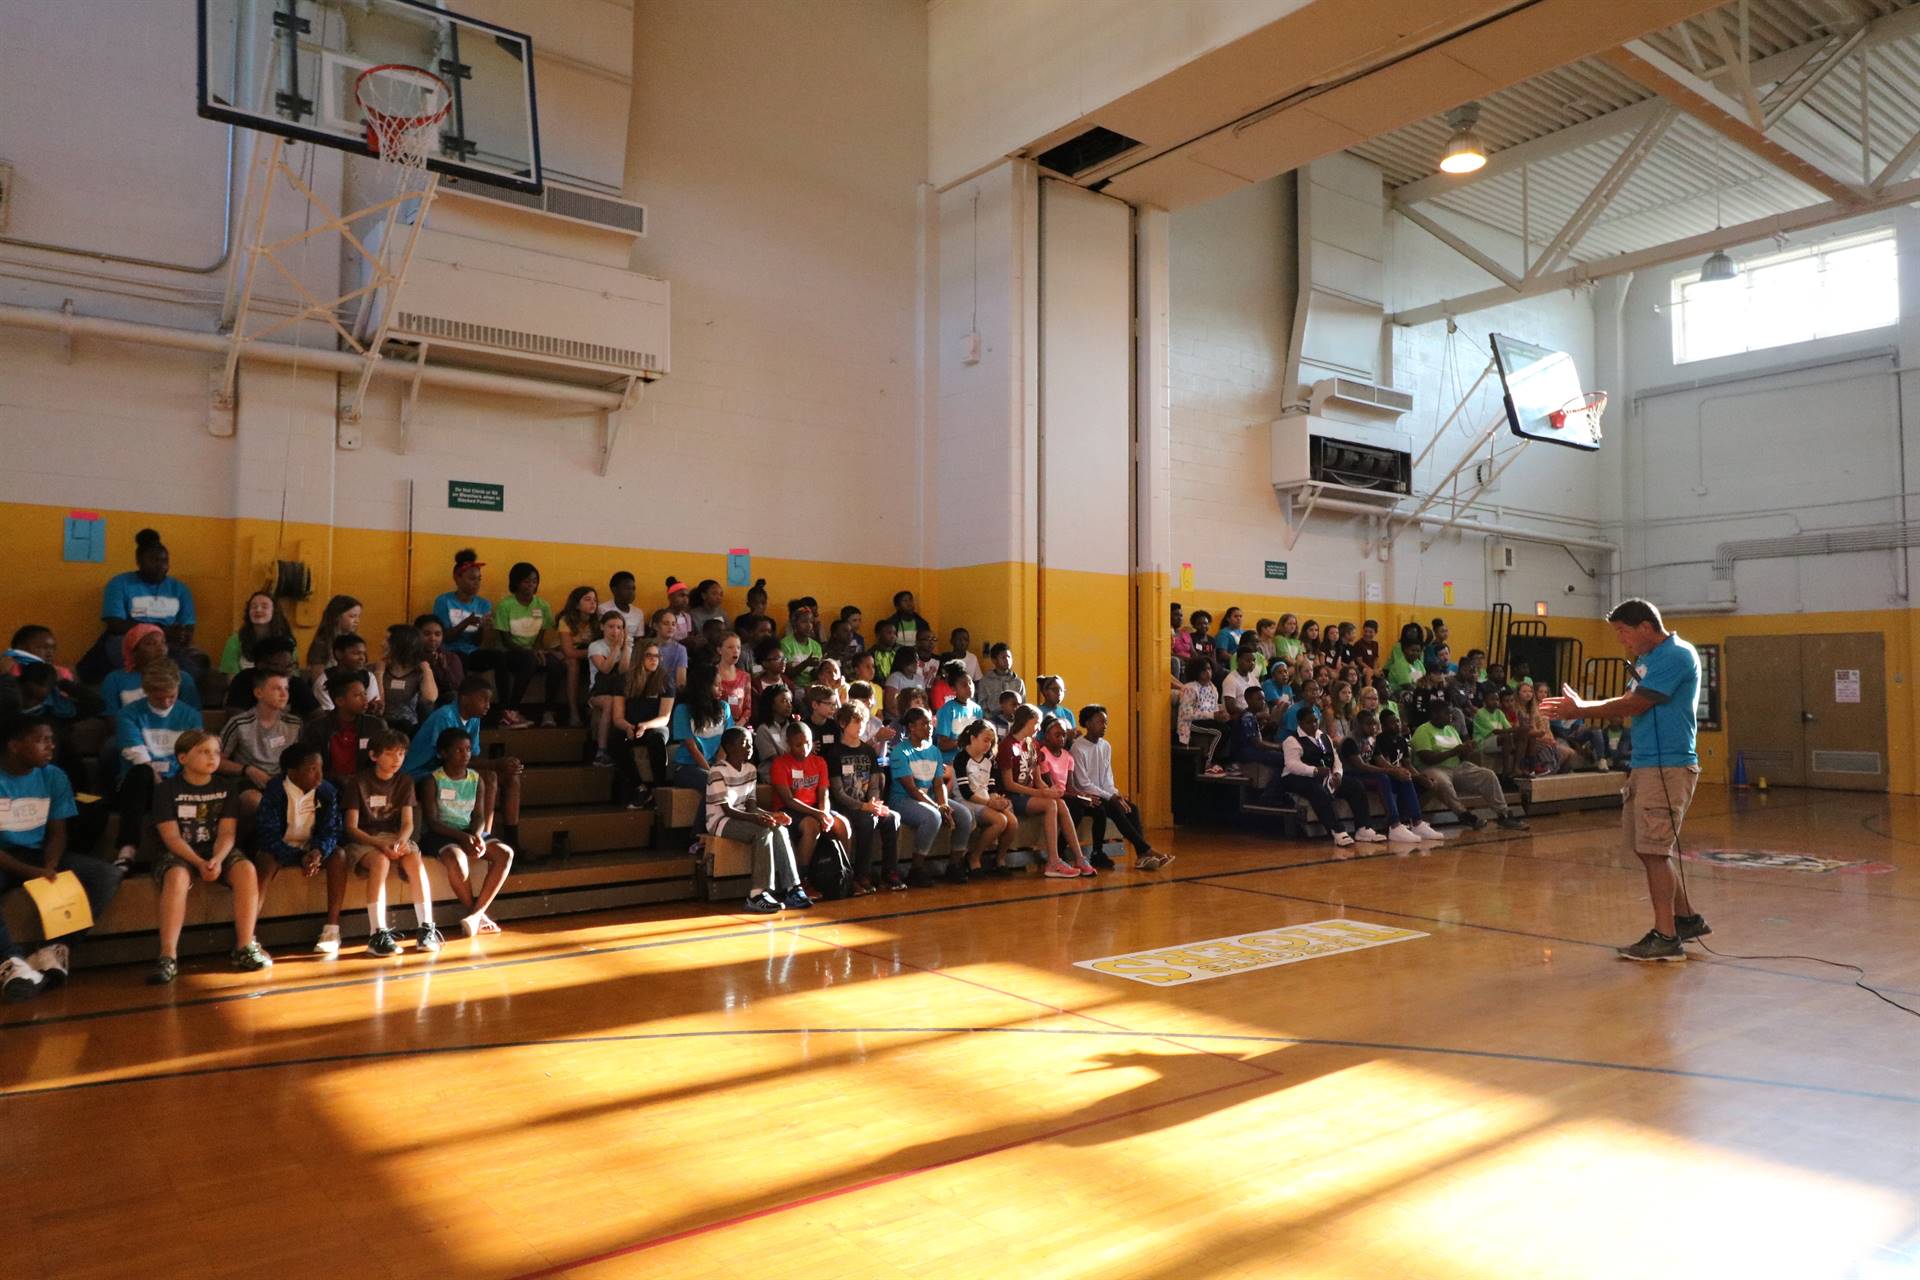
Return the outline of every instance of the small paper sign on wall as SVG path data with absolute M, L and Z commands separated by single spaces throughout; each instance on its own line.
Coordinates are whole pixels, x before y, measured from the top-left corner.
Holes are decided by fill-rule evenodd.
M 1179 589 L 1186 591 L 1192 590 L 1194 585 L 1193 565 L 1189 562 L 1183 562 L 1180 567 L 1179 576 Z
M 734 548 L 729 550 L 727 557 L 727 586 L 732 587 L 744 587 L 751 585 L 751 560 L 749 548 Z
M 1836 669 L 1834 699 L 1837 704 L 1857 704 L 1862 701 L 1861 686 L 1861 672 L 1857 669 Z

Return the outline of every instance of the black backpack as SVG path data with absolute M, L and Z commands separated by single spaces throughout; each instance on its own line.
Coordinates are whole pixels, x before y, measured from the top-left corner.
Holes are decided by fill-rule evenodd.
M 851 863 L 845 846 L 835 838 L 823 836 L 816 843 L 807 874 L 815 896 L 824 900 L 850 897 L 853 890 L 853 877 Z

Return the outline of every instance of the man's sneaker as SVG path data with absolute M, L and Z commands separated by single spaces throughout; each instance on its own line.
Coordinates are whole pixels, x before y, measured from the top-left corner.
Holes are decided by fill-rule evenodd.
M 908 873 L 905 884 L 911 888 L 924 888 L 931 887 L 934 882 L 931 873 L 923 862 L 915 862 Z
M 245 944 L 230 951 L 229 958 L 235 969 L 245 972 L 256 972 L 271 968 L 273 962 L 269 954 L 253 939 Z
M 885 880 L 885 888 L 889 891 L 903 891 L 908 887 L 906 882 L 898 871 L 887 873 Z
M 1090 855 L 1089 860 L 1094 867 L 1102 871 L 1112 870 L 1116 867 L 1114 861 L 1102 850 L 1096 850 Z
M 1522 819 L 1511 814 L 1511 813 L 1496 815 L 1496 821 L 1502 829 L 1509 830 L 1523 831 L 1529 829 L 1528 824 Z
M 339 925 L 324 925 L 313 949 L 320 954 L 328 956 L 337 956 L 341 948 L 341 931 Z
M 441 950 L 444 944 L 444 937 L 435 925 L 430 923 L 417 928 L 415 936 L 417 945 L 420 950 L 428 952 L 437 952 Z
M 1476 813 L 1469 810 L 1459 815 L 1462 822 L 1470 829 L 1474 831 L 1483 830 L 1487 825 L 1487 820 Z
M 1675 919 L 1677 939 L 1682 943 L 1710 935 L 1713 931 L 1701 914 L 1676 915 Z M 38 955 L 32 959 L 38 965 Z M 44 972 L 44 966 L 39 966 Z
M 1354 834 L 1355 841 L 1362 844 L 1383 843 L 1387 838 L 1371 828 L 1363 825 L 1356 827 Z
M 1650 930 L 1640 941 L 1630 946 L 1619 948 L 1617 954 L 1622 958 L 1643 962 L 1667 962 L 1684 961 L 1687 957 L 1678 938 L 1662 934 L 1656 930 Z
M 400 945 L 393 931 L 384 927 L 371 932 L 366 945 L 368 954 L 378 957 L 389 957 L 399 954 Z
M 748 896 L 745 903 L 745 910 L 757 914 L 777 914 L 781 909 L 781 903 L 767 890 L 756 890 Z
M 1396 823 L 1391 826 L 1386 834 L 1386 838 L 1389 842 L 1398 843 L 1418 843 L 1422 838 L 1415 831 L 1404 824 Z
M 1350 848 L 1356 843 L 1354 836 L 1342 831 L 1335 831 L 1332 836 L 1333 845 L 1337 848 Z
M 148 985 L 169 985 L 177 979 L 179 970 L 177 958 L 164 956 L 157 959 L 155 967 L 146 979 Z
M 592 760 L 592 766 L 602 768 L 611 768 L 614 762 L 612 756 L 604 750 L 598 750 Z
M 1415 824 L 1411 828 L 1413 835 L 1422 840 L 1443 840 L 1447 838 L 1447 834 L 1435 828 L 1429 823 L 1424 820 Z
M 814 906 L 814 901 L 802 887 L 796 885 L 780 898 L 780 903 L 785 909 L 804 910 Z
M 46 988 L 50 990 L 63 984 L 67 979 L 69 971 L 69 948 L 64 944 L 50 943 L 26 958 L 26 964 L 38 973 Z
M 0 996 L 10 1002 L 19 1002 L 31 999 L 42 992 L 44 984 L 40 974 L 21 958 L 10 958 L 0 965 Z
M 1139 869 L 1145 871 L 1156 871 L 1162 869 L 1173 862 L 1175 855 L 1154 851 L 1139 858 L 1136 864 Z
M 970 874 L 967 865 L 958 858 L 950 858 L 944 878 L 948 883 L 957 884 L 969 884 Z

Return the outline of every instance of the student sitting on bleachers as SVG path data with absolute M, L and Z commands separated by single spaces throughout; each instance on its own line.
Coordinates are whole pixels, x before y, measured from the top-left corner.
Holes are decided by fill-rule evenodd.
M 675 691 L 684 693 L 689 675 L 689 654 L 686 646 L 671 636 L 676 617 L 671 610 L 662 609 L 655 612 L 651 617 L 652 636 L 659 648 L 662 668 Z
M 1412 687 L 1426 671 L 1424 637 L 1419 625 L 1410 623 L 1402 631 L 1399 643 L 1387 660 L 1386 675 L 1389 687 L 1398 690 Z
M 101 920 L 121 884 L 121 875 L 107 862 L 68 850 L 69 825 L 79 814 L 68 776 L 54 766 L 55 738 L 51 724 L 43 717 L 19 715 L 5 721 L 0 730 L 0 897 L 36 878 L 72 872 L 80 882 L 95 921 Z M 0 918 L 0 996 L 10 1001 L 25 1000 L 65 981 L 71 969 L 70 947 L 85 933 L 72 934 L 59 941 L 48 941 L 30 955 L 11 935 Z
M 481 731 L 493 700 L 493 689 L 482 675 L 470 675 L 461 683 L 456 700 L 436 710 L 412 737 L 402 768 L 415 782 L 430 775 L 439 762 L 438 738 L 447 728 L 460 727 L 468 733 L 474 756 L 473 767 L 488 775 L 494 783 L 500 831 L 506 843 L 516 849 L 522 849 L 518 827 L 524 765 L 519 758 L 508 755 L 489 759 L 484 756 Z
M 442 628 L 441 647 L 456 656 L 465 671 L 472 673 L 503 671 L 505 666 L 504 651 L 482 647 L 493 631 L 493 605 L 481 593 L 486 565 L 470 547 L 456 551 L 452 571 L 454 590 L 436 596 L 432 611 Z
M 963 880 L 966 874 L 965 854 L 972 834 L 973 813 L 947 794 L 945 758 L 931 738 L 931 719 L 924 707 L 914 706 L 900 719 L 904 737 L 893 744 L 889 754 L 892 783 L 887 804 L 901 815 L 903 826 L 914 833 L 914 848 L 906 883 L 913 888 L 929 887 L 933 882 L 926 860 L 942 827 L 951 827 L 949 879 Z M 957 864 L 961 868 L 957 874 L 951 869 Z
M 773 762 L 784 751 L 788 728 L 795 722 L 792 692 L 783 682 L 767 686 L 760 694 L 753 718 L 754 748 L 753 757 L 762 783 L 769 781 Z
M 464 914 L 460 925 L 468 937 L 499 932 L 499 926 L 488 913 L 511 871 L 514 849 L 491 834 L 495 790 L 492 778 L 471 767 L 473 742 L 465 728 L 451 727 L 441 732 L 436 741 L 441 765 L 419 783 L 420 809 L 428 848 L 436 852 Z M 473 886 L 471 860 L 485 863 L 486 873 L 477 890 Z
M 1060 825 L 1073 822 L 1065 798 L 1065 787 L 1056 788 L 1041 766 L 1036 734 L 1040 724 L 1039 710 L 1031 704 L 1022 704 L 1015 710 L 1008 733 L 1001 739 L 996 758 L 1000 791 L 1008 797 L 1017 819 L 1032 815 L 1041 820 L 1044 836 L 1042 846 L 1048 860 L 1043 874 L 1048 878 L 1075 879 L 1082 875 L 1077 865 L 1069 865 L 1060 858 Z
M 361 602 L 348 595 L 336 595 L 330 598 L 323 610 L 322 618 L 308 647 L 305 660 L 308 681 L 317 687 L 322 684 L 326 669 L 337 661 L 338 647 L 336 642 L 341 635 L 357 634 L 364 612 Z
M 136 570 L 115 575 L 104 587 L 101 611 L 104 633 L 77 667 L 81 680 L 100 681 L 113 669 L 115 654 L 124 653 L 119 640 L 131 627 L 143 623 L 162 627 L 170 656 L 202 664 L 205 658 L 191 649 L 196 621 L 193 594 L 184 582 L 170 576 L 170 554 L 155 530 L 146 527 L 136 533 Z
M 496 602 L 492 616 L 501 647 L 501 727 L 521 728 L 533 723 L 517 711 L 536 675 L 543 676 L 544 709 L 538 724 L 551 728 L 569 717 L 564 659 L 552 646 L 556 624 L 551 606 L 539 593 L 541 577 L 537 567 L 524 561 L 511 565 L 508 575 L 509 595 Z
M 752 635 L 764 622 L 771 630 L 775 622 L 767 612 L 770 596 L 766 586 L 766 579 L 760 577 L 749 587 L 746 594 L 746 612 L 734 618 L 734 628 L 753 648 Z
M 423 660 L 432 673 L 438 694 L 435 704 L 436 708 L 448 704 L 454 700 L 467 671 L 459 655 L 444 647 L 445 629 L 437 617 L 429 613 L 415 617 L 413 625 L 420 632 L 423 646 Z
M 373 671 L 374 686 L 379 690 L 383 716 L 392 727 L 409 734 L 440 703 L 440 690 L 432 665 L 428 660 L 425 638 L 418 628 L 409 624 L 394 624 L 387 629 L 383 658 Z
M 1424 822 L 1411 767 L 1405 759 L 1405 744 L 1398 742 L 1398 720 L 1390 711 L 1384 719 L 1393 732 L 1382 731 L 1382 718 L 1372 711 L 1361 711 L 1356 718 L 1354 732 L 1338 747 L 1346 773 L 1361 782 L 1379 801 L 1389 824 L 1386 837 L 1390 842 L 1409 843 L 1442 838 L 1439 832 Z M 1387 740 L 1389 750 L 1382 751 L 1382 739 Z
M 234 711 L 250 710 L 256 703 L 258 682 L 268 674 L 276 674 L 289 678 L 289 710 L 304 723 L 320 713 L 321 708 L 309 682 L 298 671 L 296 660 L 297 644 L 292 637 L 270 637 L 255 643 L 251 653 L 253 665 L 231 678 L 224 701 L 225 710 Z
M 1577 752 L 1553 734 L 1548 718 L 1541 712 L 1535 684 L 1528 682 L 1513 691 L 1511 704 L 1503 706 L 1509 717 L 1525 737 L 1521 763 L 1523 769 L 1534 776 L 1546 776 L 1570 771 Z
M 1472 719 L 1471 731 L 1477 763 L 1503 776 L 1512 776 L 1518 772 L 1523 736 L 1513 725 L 1497 698 L 1484 700 L 1477 706 Z
M 750 722 L 754 706 L 753 679 L 747 664 L 743 663 L 743 645 L 740 637 L 724 630 L 712 648 L 713 664 L 720 683 L 722 700 L 726 703 L 736 723 L 745 724 Z M 831 673 L 833 680 L 826 683 L 838 683 L 838 670 L 836 666 Z M 828 668 L 832 664 L 822 661 L 821 670 Z
M 894 650 L 893 670 L 884 683 L 886 710 L 896 719 L 902 714 L 899 702 L 901 694 L 908 689 L 925 689 L 919 673 L 919 664 L 916 651 L 906 646 L 900 646 Z
M 288 677 L 265 671 L 255 680 L 256 698 L 254 708 L 230 716 L 220 733 L 221 757 L 220 772 L 237 785 L 237 813 L 244 826 L 250 821 L 261 802 L 262 791 L 278 769 L 286 748 L 298 741 L 303 723 L 286 711 L 291 697 Z
M 0 676 L 17 675 L 21 666 L 38 662 L 53 666 L 61 682 L 77 682 L 77 677 L 72 669 L 59 663 L 57 656 L 58 644 L 55 632 L 49 627 L 38 624 L 27 624 L 16 629 L 10 638 L 8 650 L 0 654 Z
M 1058 719 L 1066 726 L 1068 742 L 1078 733 L 1078 725 L 1073 712 L 1064 702 L 1067 687 L 1063 677 L 1056 675 L 1042 675 L 1037 679 L 1036 688 L 1040 700 L 1038 706 L 1043 721 Z
M 1076 735 L 1070 731 L 1066 720 L 1058 717 L 1048 718 L 1044 716 L 1036 736 L 1039 743 L 1039 766 L 1059 799 L 1060 837 L 1064 845 L 1060 855 L 1062 862 L 1070 862 L 1082 876 L 1094 876 L 1098 871 L 1079 841 L 1077 826 L 1067 799 L 1070 791 L 1074 762 L 1070 749 L 1071 741 Z
M 966 728 L 984 717 L 982 705 L 973 699 L 973 682 L 961 663 L 949 662 L 942 673 L 950 692 L 949 698 L 940 705 L 935 715 L 934 738 L 951 763 L 958 750 L 960 739 Z
M 1245 690 L 1259 686 L 1260 678 L 1255 672 L 1258 656 L 1257 645 L 1243 643 L 1236 653 L 1234 670 L 1228 673 L 1220 687 L 1220 695 L 1230 715 L 1238 715 L 1243 706 Z
M 371 666 L 366 641 L 357 632 L 343 632 L 332 639 L 333 661 L 313 683 L 313 691 L 321 711 L 331 711 L 333 706 L 332 690 L 335 676 L 350 677 L 358 681 L 366 692 L 365 707 L 370 714 L 381 716 L 384 709 L 383 691 Z
M 203 728 L 200 713 L 180 700 L 180 672 L 172 661 L 161 659 L 142 670 L 143 697 L 121 708 L 116 717 L 117 783 L 119 807 L 118 851 L 115 862 L 123 870 L 133 865 L 159 786 L 177 774 L 176 742 L 184 732 Z
M 668 615 L 666 628 L 662 629 L 658 612 L 654 621 L 656 635 L 686 644 L 695 629 L 689 604 L 689 587 L 674 576 L 669 576 L 665 581 L 667 604 L 663 611 Z
M 757 803 L 758 775 L 751 763 L 752 743 L 746 728 L 732 725 L 719 735 L 703 792 L 704 832 L 751 845 L 752 881 L 745 908 L 757 914 L 772 914 L 784 909 L 805 909 L 813 905 L 800 882 L 800 876 L 787 830 L 792 821 L 787 815 L 764 811 Z
M 632 672 L 632 646 L 627 643 L 624 615 L 609 609 L 599 623 L 599 635 L 586 646 L 586 658 L 591 674 L 589 689 L 590 720 L 595 750 L 593 765 L 613 768 L 615 761 L 608 748 L 610 734 L 617 732 L 616 742 L 623 747 L 632 735 L 632 727 L 625 718 L 625 694 Z
M 1218 691 L 1213 684 L 1211 663 L 1208 657 L 1197 653 L 1188 663 L 1185 682 L 1181 686 L 1175 725 L 1175 734 L 1180 746 L 1191 746 L 1201 751 L 1202 771 L 1215 776 L 1225 771 L 1216 761 L 1224 732 L 1231 718 L 1230 713 L 1220 703 Z
M 1415 759 L 1436 799 L 1476 831 L 1486 822 L 1460 802 L 1464 793 L 1492 809 L 1501 828 L 1524 831 L 1527 823 L 1512 814 L 1505 799 L 1502 785 L 1495 773 L 1470 761 L 1470 748 L 1452 724 L 1445 702 L 1434 702 L 1428 722 L 1415 730 L 1411 744 Z
M 1006 861 L 1018 825 L 1009 800 L 994 788 L 998 736 L 990 724 L 977 718 L 959 732 L 950 770 L 952 796 L 972 814 L 974 822 L 973 847 L 968 850 L 969 860 L 976 851 L 980 856 L 979 869 L 982 874 L 1003 875 L 1012 873 Z M 985 852 L 989 841 L 996 847 L 990 860 Z
M 1281 744 L 1284 761 L 1280 788 L 1306 801 L 1339 850 L 1361 843 L 1380 843 L 1384 838 L 1365 824 L 1369 811 L 1366 788 L 1355 778 L 1346 775 L 1333 742 L 1320 727 L 1318 713 L 1312 706 L 1301 707 L 1294 732 Z M 1345 800 L 1353 816 L 1353 834 L 1341 829 L 1335 808 L 1335 799 Z
M 256 591 L 248 597 L 237 629 L 226 639 L 217 668 L 223 674 L 233 676 L 252 665 L 251 651 L 259 641 L 272 637 L 293 638 L 293 631 L 274 596 L 264 591 Z
M 852 839 L 852 827 L 847 817 L 834 811 L 828 781 L 827 764 L 814 749 L 812 732 L 804 722 L 794 721 L 787 726 L 785 748 L 774 761 L 769 776 L 774 795 L 774 811 L 786 814 L 794 821 L 788 832 L 800 868 L 811 868 L 816 843 L 823 838 L 847 843 Z
M 369 745 L 374 737 L 387 727 L 383 721 L 367 712 L 368 684 L 360 673 L 336 669 L 327 676 L 332 709 L 303 723 L 299 739 L 321 750 L 325 757 L 325 775 L 341 788 L 355 774 L 367 766 Z
M 366 946 L 369 954 L 380 958 L 398 954 L 402 944 L 387 924 L 386 882 L 392 866 L 398 864 L 413 893 L 417 927 L 414 935 L 420 951 L 439 952 L 445 941 L 433 921 L 431 894 L 416 836 L 418 828 L 414 780 L 403 769 L 409 745 L 405 735 L 382 727 L 368 743 L 369 763 L 343 787 L 345 857 L 357 873 L 367 877 L 367 907 L 371 932 Z
M 932 624 L 917 612 L 917 605 L 913 592 L 904 590 L 895 593 L 892 598 L 894 612 L 886 621 L 892 625 L 898 646 L 917 647 L 920 633 L 933 634 Z
M 1173 861 L 1173 855 L 1155 852 L 1142 829 L 1133 803 L 1116 788 L 1112 767 L 1112 748 L 1106 737 L 1108 714 L 1105 708 L 1095 703 L 1082 708 L 1079 718 L 1082 734 L 1069 746 L 1073 764 L 1069 778 L 1068 810 L 1076 825 L 1082 816 L 1091 818 L 1090 862 L 1099 870 L 1113 869 L 1113 862 L 1104 852 L 1106 829 L 1110 820 L 1134 851 L 1136 868 L 1143 871 L 1158 870 Z
M 254 859 L 262 900 L 279 871 L 297 869 L 308 878 L 326 872 L 326 914 L 314 951 L 326 956 L 338 955 L 341 943 L 340 918 L 351 868 L 340 852 L 344 818 L 338 788 L 324 778 L 325 758 L 320 750 L 308 742 L 295 742 L 280 753 L 275 774 L 263 785 L 254 819 Z
M 103 713 L 111 718 L 123 707 L 142 698 L 142 672 L 151 665 L 170 662 L 165 632 L 154 624 L 140 623 L 132 626 L 121 637 L 122 669 L 112 673 L 101 682 L 100 695 L 104 704 Z M 174 669 L 179 675 L 179 698 L 188 706 L 198 710 L 202 707 L 201 695 L 193 676 L 176 665 Z
M 721 696 L 717 674 L 710 668 L 703 668 L 690 677 L 682 698 L 673 710 L 668 737 L 675 747 L 672 759 L 674 786 L 696 790 L 704 798 L 707 792 L 708 777 L 724 734 L 733 724 L 731 712 Z M 701 832 L 708 828 L 707 816 L 697 811 L 694 831 Z
M 153 830 L 160 849 L 153 873 L 159 888 L 159 956 L 148 983 L 168 985 L 178 976 L 178 942 L 184 923 L 189 892 L 199 883 L 222 883 L 233 894 L 234 944 L 228 959 L 241 972 L 257 972 L 271 967 L 272 960 L 253 936 L 260 903 L 257 871 L 250 860 L 236 852 L 238 816 L 231 785 L 218 774 L 219 742 L 212 735 L 196 728 L 181 733 L 175 745 L 179 769 L 156 787 L 152 807 Z
M 898 869 L 898 836 L 901 824 L 900 816 L 884 803 L 886 778 L 874 749 L 864 741 L 871 713 L 866 703 L 855 700 L 836 712 L 840 741 L 823 752 L 830 792 L 836 811 L 847 819 L 852 831 L 852 858 L 855 894 L 869 894 L 876 891 L 874 864 L 876 845 L 881 861 L 880 881 L 893 890 L 906 888 Z

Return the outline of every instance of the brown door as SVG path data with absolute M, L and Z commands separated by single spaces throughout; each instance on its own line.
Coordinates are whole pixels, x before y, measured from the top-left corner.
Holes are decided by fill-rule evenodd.
M 1724 698 L 1732 752 L 1743 758 L 1749 782 L 1765 777 L 1770 784 L 1884 792 L 1888 787 L 1884 641 L 1879 634 L 1730 637 L 1727 643 Z
M 1747 780 L 1756 783 L 1764 776 L 1770 785 L 1806 786 L 1800 642 L 1799 636 L 1737 636 L 1727 638 L 1723 695 L 1724 712 L 1729 728 L 1730 746 L 1737 759 L 1743 756 Z
M 1812 787 L 1886 792 L 1889 782 L 1886 760 L 1887 726 L 1883 636 L 1853 633 L 1800 636 L 1807 782 Z

